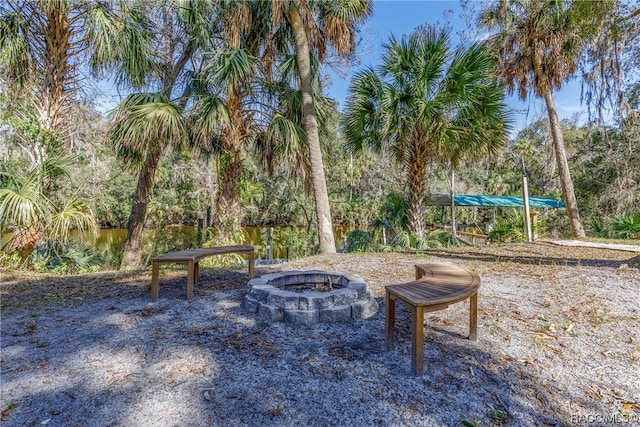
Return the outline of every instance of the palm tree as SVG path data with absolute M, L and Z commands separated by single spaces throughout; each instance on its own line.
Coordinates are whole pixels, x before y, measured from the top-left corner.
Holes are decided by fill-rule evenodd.
M 205 2 L 187 0 L 180 3 L 170 2 L 157 2 L 147 13 L 150 20 L 147 30 L 158 35 L 152 43 L 131 44 L 140 62 L 120 62 L 118 80 L 123 86 L 134 87 L 146 86 L 159 89 L 159 92 L 146 92 L 129 95 L 115 110 L 108 136 L 117 149 L 119 157 L 128 165 L 139 172 L 138 181 L 127 226 L 127 237 L 120 267 L 126 270 L 140 267 L 142 251 L 142 235 L 148 202 L 154 185 L 157 167 L 166 148 L 187 142 L 188 138 L 183 113 L 193 88 L 193 76 L 198 74 L 203 51 L 213 45 L 209 35 L 212 31 L 213 4 Z M 129 67 L 138 70 L 142 80 L 135 80 L 128 77 L 131 73 L 123 73 Z
M 350 87 L 344 129 L 347 139 L 353 148 L 360 149 L 366 146 L 376 150 L 389 149 L 406 169 L 407 188 L 409 194 L 408 221 L 409 231 L 421 239 L 425 234 L 425 204 L 426 172 L 429 165 L 435 162 L 445 162 L 456 168 L 465 157 L 474 157 L 482 153 L 493 152 L 506 141 L 507 117 L 502 91 L 490 77 L 491 62 L 480 44 L 475 44 L 466 49 L 461 47 L 451 51 L 447 32 L 429 28 L 398 41 L 393 36 L 384 48 L 381 66 L 376 70 L 369 68 L 356 74 Z
M 139 266 L 142 249 L 142 236 L 148 203 L 154 184 L 154 177 L 164 151 L 168 145 L 179 146 L 187 140 L 188 136 L 180 108 L 171 102 L 162 93 L 139 93 L 128 96 L 115 110 L 107 137 L 115 144 L 117 155 L 129 167 L 140 172 L 130 215 L 127 226 L 127 237 L 121 267 L 128 268 L 135 268 Z
M 496 2 L 481 13 L 480 24 L 493 32 L 488 44 L 498 61 L 497 71 L 511 94 L 516 90 L 520 99 L 525 99 L 530 92 L 544 99 L 547 109 L 550 128 L 564 200 L 571 225 L 573 237 L 584 238 L 585 232 L 581 221 L 567 159 L 567 155 L 553 94 L 554 90 L 558 90 L 576 71 L 582 54 L 587 45 L 599 31 L 602 14 L 585 13 L 584 7 L 595 7 L 600 8 L 609 7 L 612 2 L 586 2 L 559 0 L 513 0 Z
M 74 106 L 76 94 L 81 89 L 83 64 L 90 64 L 92 71 L 98 74 L 116 63 L 129 64 L 122 67 L 122 73 L 135 81 L 140 79 L 139 68 L 146 64 L 138 58 L 131 60 L 132 42 L 140 49 L 149 36 L 144 31 L 144 15 L 136 2 L 118 2 L 50 0 L 46 1 L 10 0 L 0 5 L 0 62 L 3 66 L 0 72 L 3 82 L 3 89 L 13 94 L 13 99 L 20 101 L 27 97 L 33 106 L 39 127 L 45 130 L 54 132 L 64 143 L 68 143 L 72 130 L 68 128 L 66 116 Z M 34 141 L 33 152 L 38 154 L 37 162 L 43 161 L 45 152 L 55 147 L 44 145 L 39 141 Z
M 264 14 L 269 10 L 264 2 L 241 2 L 221 3 L 218 19 L 222 34 L 218 50 L 210 55 L 206 55 L 207 63 L 202 73 L 202 90 L 195 94 L 197 100 L 190 114 L 190 128 L 193 140 L 197 147 L 206 154 L 214 154 L 218 160 L 218 178 L 219 186 L 216 198 L 216 214 L 213 223 L 217 238 L 231 241 L 241 234 L 241 224 L 242 216 L 239 193 L 239 186 L 242 178 L 244 150 L 266 124 L 274 109 L 263 97 L 264 89 L 270 78 L 274 52 L 269 47 L 270 18 Z
M 69 232 L 74 229 L 84 233 L 96 233 L 98 228 L 93 213 L 84 200 L 75 197 L 65 200 L 50 199 L 46 194 L 47 185 L 53 178 L 65 175 L 74 162 L 73 157 L 63 156 L 48 156 L 40 165 L 32 166 L 31 170 L 12 173 L 5 171 L 0 171 L 0 230 L 5 230 L 9 224 L 15 228 L 8 243 L 9 252 L 17 251 L 23 260 L 27 259 L 34 250 L 37 243 L 48 238 L 51 242 L 67 243 L 69 239 Z
M 285 18 L 293 34 L 299 74 L 299 82 L 303 100 L 302 109 L 309 153 L 309 159 L 315 202 L 321 253 L 335 253 L 336 249 L 322 156 L 312 79 L 311 55 L 314 51 L 322 61 L 328 44 L 333 45 L 337 53 L 345 56 L 351 54 L 354 47 L 356 26 L 371 13 L 371 0 L 324 1 L 278 0 L 272 2 L 272 18 L 276 25 L 284 24 Z

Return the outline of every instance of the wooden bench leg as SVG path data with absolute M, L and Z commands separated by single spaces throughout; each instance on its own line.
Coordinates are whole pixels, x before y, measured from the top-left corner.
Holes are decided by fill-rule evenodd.
M 478 296 L 477 292 L 472 296 L 470 298 L 470 318 L 469 335 L 469 339 L 475 341 L 477 337 L 477 314 Z
M 191 300 L 193 296 L 193 290 L 195 271 L 195 264 L 197 264 L 193 261 L 192 260 L 188 261 L 188 269 L 187 290 L 187 300 Z
M 194 265 L 194 284 L 198 284 L 199 282 L 199 262 L 195 262 Z
M 418 376 L 423 374 L 424 327 L 424 308 L 419 306 L 417 307 L 411 307 L 411 311 L 412 317 L 411 321 L 412 325 L 412 335 L 411 354 L 412 356 L 411 373 Z
M 249 278 L 252 279 L 255 277 L 255 266 L 254 253 L 253 251 L 248 254 L 248 262 Z
M 394 346 L 394 340 L 395 318 L 395 300 L 390 297 L 389 292 L 386 292 L 385 299 L 385 312 L 386 334 L 386 347 L 388 351 L 393 350 Z
M 151 293 L 151 300 L 155 302 L 158 298 L 159 294 L 159 262 L 154 261 L 152 264 L 152 270 Z

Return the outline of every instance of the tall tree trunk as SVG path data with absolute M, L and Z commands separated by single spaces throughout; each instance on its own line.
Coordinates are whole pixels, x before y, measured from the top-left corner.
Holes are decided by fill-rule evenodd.
M 242 175 L 243 166 L 240 151 L 236 149 L 225 154 L 225 164 L 221 167 L 219 181 L 219 189 L 216 202 L 216 215 L 213 224 L 217 231 L 219 236 L 225 239 L 232 238 L 241 226 L 242 213 L 240 208 L 239 195 L 239 185 Z
M 147 160 L 139 176 L 131 212 L 127 224 L 127 237 L 120 267 L 123 270 L 129 270 L 136 269 L 141 267 L 142 248 L 142 238 L 148 203 L 150 195 L 154 185 L 154 178 L 162 153 L 160 150 L 154 150 L 147 155 Z
M 424 197 L 425 190 L 426 162 L 411 161 L 407 173 L 409 196 L 408 217 L 409 215 L 409 230 L 412 235 L 422 238 L 425 234 L 426 229 L 425 224 L 426 209 Z
M 240 88 L 235 88 L 227 97 L 227 103 L 230 119 L 230 127 L 226 129 L 223 137 L 224 147 L 224 153 L 221 157 L 221 161 L 219 165 L 219 189 L 216 201 L 216 215 L 213 222 L 220 238 L 229 243 L 243 243 L 234 241 L 241 227 L 242 216 L 239 193 L 239 185 L 242 178 L 243 165 L 242 152 L 243 141 L 246 136 L 247 125 L 242 112 L 243 108 Z
M 42 48 L 44 57 L 40 58 L 43 63 L 43 77 L 37 95 L 38 101 L 36 107 L 39 123 L 43 128 L 55 131 L 67 146 L 70 141 L 69 133 L 63 117 L 69 108 L 69 99 L 74 92 L 69 85 L 74 81 L 72 60 L 73 54 L 71 39 L 72 33 L 69 7 L 65 2 L 58 0 L 50 0 L 42 3 L 41 9 L 48 28 L 42 29 L 43 33 L 48 35 L 43 42 Z
M 312 85 L 310 54 L 307 37 L 303 21 L 297 8 L 292 6 L 287 15 L 294 34 L 296 45 L 296 54 L 300 77 L 300 83 L 303 99 L 303 109 L 304 125 L 309 147 L 309 154 L 316 210 L 320 249 L 320 253 L 335 253 L 336 249 L 330 209 L 318 130 Z
M 586 236 L 580 217 L 574 190 L 574 186 L 571 178 L 566 155 L 566 151 L 553 96 L 551 89 L 544 91 L 544 97 L 549 115 L 550 127 L 557 163 L 566 210 L 568 214 L 572 231 L 573 238 L 585 238 Z

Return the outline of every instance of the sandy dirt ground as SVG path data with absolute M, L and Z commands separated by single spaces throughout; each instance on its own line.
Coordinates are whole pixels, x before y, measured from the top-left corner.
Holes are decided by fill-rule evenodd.
M 522 244 L 482 248 L 458 248 L 411 254 L 340 254 L 312 257 L 273 266 L 258 266 L 257 275 L 286 270 L 325 269 L 343 271 L 362 276 L 381 309 L 369 319 L 344 323 L 303 326 L 259 321 L 245 312 L 241 304 L 247 292 L 247 268 L 227 269 L 201 268 L 201 279 L 190 302 L 185 299 L 186 272 L 178 267 L 163 272 L 158 303 L 150 302 L 150 271 L 127 273 L 110 272 L 72 276 L 50 276 L 0 270 L 1 326 L 0 366 L 2 426 L 8 426 L 375 426 L 489 426 L 640 425 L 640 257 L 639 253 L 584 247 Z M 450 261 L 475 270 L 481 277 L 478 341 L 468 341 L 468 301 L 425 316 L 425 374 L 411 377 L 409 313 L 398 304 L 395 349 L 387 352 L 384 339 L 384 285 L 413 280 L 415 263 Z

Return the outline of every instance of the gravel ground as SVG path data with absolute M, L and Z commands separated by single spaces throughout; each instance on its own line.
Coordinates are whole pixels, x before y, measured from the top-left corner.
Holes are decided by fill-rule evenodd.
M 640 258 L 637 253 L 590 248 L 568 248 L 542 244 L 444 250 L 417 254 L 341 254 L 315 257 L 257 269 L 258 274 L 291 269 L 332 269 L 361 275 L 380 304 L 380 311 L 370 319 L 344 324 L 301 326 L 261 323 L 243 312 L 241 302 L 246 292 L 246 270 L 201 269 L 201 281 L 191 302 L 185 300 L 185 271 L 177 269 L 162 275 L 159 302 L 151 303 L 148 289 L 150 272 L 108 273 L 54 278 L 0 270 L 0 294 L 2 298 L 0 371 L 2 426 L 313 426 L 338 425 L 361 426 L 467 426 L 640 425 Z M 445 310 L 425 315 L 425 375 L 411 377 L 409 314 L 400 303 L 397 308 L 395 351 L 386 352 L 384 338 L 384 285 L 413 280 L 415 262 L 453 261 L 478 271 L 481 278 L 478 341 L 467 341 L 468 303 L 458 303 Z

